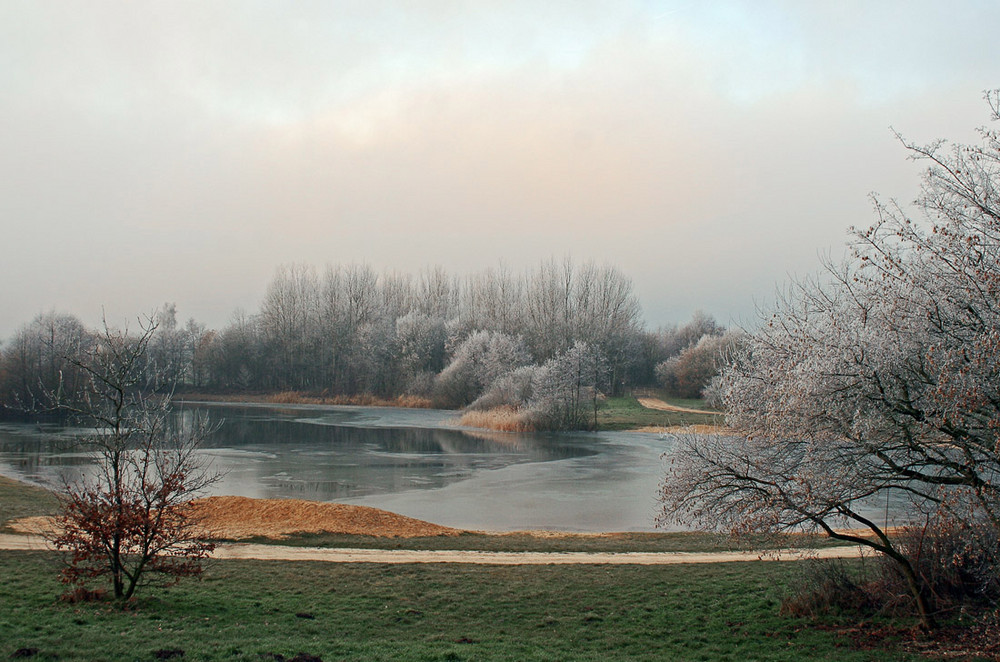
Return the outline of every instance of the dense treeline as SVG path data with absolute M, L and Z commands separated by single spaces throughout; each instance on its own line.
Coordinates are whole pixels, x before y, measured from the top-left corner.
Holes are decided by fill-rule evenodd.
M 311 266 L 297 264 L 280 267 L 267 288 L 257 314 L 236 313 L 225 328 L 213 331 L 193 320 L 179 325 L 174 305 L 166 305 L 153 316 L 157 327 L 144 358 L 167 383 L 197 391 L 227 393 L 298 391 L 333 396 L 372 395 L 387 398 L 412 395 L 441 407 L 506 408 L 529 413 L 523 425 L 536 428 L 589 427 L 597 397 L 659 382 L 677 395 L 696 398 L 714 373 L 726 329 L 700 313 L 688 325 L 649 332 L 642 327 L 640 306 L 629 278 L 615 267 L 567 261 L 547 261 L 520 275 L 498 267 L 461 279 L 439 268 L 426 268 L 416 275 L 378 272 L 366 265 L 331 266 L 321 273 Z M 85 350 L 95 335 L 73 316 L 49 312 L 21 328 L 0 353 L 0 397 L 9 410 L 37 408 L 52 394 L 72 394 L 77 385 L 71 358 Z M 692 353 L 699 357 L 711 353 L 710 360 L 690 360 Z

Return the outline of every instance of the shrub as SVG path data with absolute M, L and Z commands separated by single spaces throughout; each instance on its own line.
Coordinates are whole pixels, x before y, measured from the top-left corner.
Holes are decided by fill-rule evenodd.
M 1000 582 L 998 576 L 996 530 L 984 522 L 975 524 L 961 523 L 952 518 L 936 518 L 923 527 L 903 527 L 895 532 L 894 537 L 898 549 L 911 560 L 923 590 L 938 610 L 951 610 L 967 606 L 994 603 L 1000 596 Z M 880 578 L 887 601 L 893 595 L 906 593 L 906 584 L 897 564 L 882 560 Z
M 533 384 L 538 367 L 533 365 L 521 367 L 502 375 L 489 385 L 482 395 L 469 405 L 469 410 L 489 410 L 501 407 L 518 408 L 531 400 L 533 389 Z
M 995 605 L 1000 593 L 996 555 L 998 547 L 991 527 L 984 523 L 977 527 L 960 524 L 952 518 L 934 517 L 924 526 L 901 527 L 892 532 L 893 544 L 910 562 L 916 572 L 921 592 L 938 614 L 972 609 L 975 613 Z M 793 616 L 815 618 L 822 615 L 847 613 L 857 616 L 866 616 L 879 612 L 900 616 L 915 614 L 916 605 L 909 585 L 899 563 L 881 554 L 858 570 L 841 561 L 817 561 L 806 565 L 800 588 L 782 601 L 781 614 Z
M 878 599 L 870 593 L 866 584 L 855 570 L 851 568 L 842 560 L 812 560 L 805 564 L 799 588 L 793 593 L 784 598 L 781 603 L 780 613 L 787 616 L 813 618 L 825 615 L 846 613 L 853 614 L 870 614 L 878 609 Z
M 727 354 L 736 343 L 740 342 L 741 335 L 737 332 L 729 332 L 722 335 L 704 335 L 694 344 L 686 348 L 678 355 L 670 358 L 657 365 L 655 371 L 658 382 L 672 396 L 686 398 L 696 398 L 701 397 L 723 365 Z
M 443 408 L 461 407 L 470 404 L 489 386 L 505 373 L 530 363 L 530 358 L 522 340 L 499 332 L 477 331 L 464 340 L 456 349 L 451 362 L 437 377 L 434 388 L 434 405 Z

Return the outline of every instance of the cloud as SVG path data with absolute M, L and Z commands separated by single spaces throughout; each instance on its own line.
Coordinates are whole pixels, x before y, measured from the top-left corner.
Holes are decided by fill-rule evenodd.
M 943 136 L 969 141 L 986 116 L 978 92 L 996 84 L 997 64 L 978 54 L 995 9 L 969 4 L 952 13 L 865 4 L 806 5 L 776 1 L 763 3 L 486 3 L 349 4 L 94 3 L 83 6 L 14 2 L 0 9 L 0 126 L 0 230 L 15 249 L 2 265 L 1 336 L 51 306 L 94 317 L 104 304 L 129 314 L 177 300 L 181 312 L 220 326 L 236 306 L 253 309 L 277 263 L 362 261 L 411 272 L 428 263 L 466 272 L 503 261 L 515 269 L 563 253 L 617 263 L 635 278 L 651 323 L 682 319 L 697 307 L 724 317 L 745 315 L 789 273 L 805 273 L 818 266 L 817 253 L 840 248 L 847 225 L 867 223 L 871 189 L 908 201 L 916 192 L 916 171 L 887 131 L 890 123 L 918 141 Z

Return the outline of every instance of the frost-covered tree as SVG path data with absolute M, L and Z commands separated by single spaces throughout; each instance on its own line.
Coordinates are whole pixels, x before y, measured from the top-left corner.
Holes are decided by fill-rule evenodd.
M 694 313 L 691 320 L 682 326 L 678 327 L 676 325 L 660 328 L 657 334 L 660 347 L 660 351 L 665 359 L 676 356 L 689 347 L 694 346 L 703 336 L 717 336 L 722 335 L 726 332 L 726 328 L 720 325 L 711 315 L 699 310 Z
M 432 378 L 443 369 L 447 334 L 444 319 L 429 316 L 416 310 L 412 310 L 405 315 L 396 319 L 396 335 L 399 357 L 399 368 L 401 372 L 401 379 L 409 392 L 425 395 L 424 391 Z
M 435 397 L 439 404 L 447 406 L 465 406 L 477 398 L 489 386 L 506 373 L 530 363 L 530 356 L 521 340 L 498 332 L 476 331 L 458 346 L 451 361 L 439 375 L 435 384 Z
M 548 360 L 534 372 L 529 405 L 529 417 L 536 429 L 587 429 L 596 427 L 599 387 L 606 374 L 606 365 L 599 351 L 591 345 L 578 341 L 568 350 Z
M 448 319 L 457 316 L 460 297 L 460 290 L 457 280 L 451 276 L 440 266 L 426 268 L 420 271 L 415 296 L 417 309 L 430 316 Z
M 395 325 L 384 319 L 379 319 L 362 325 L 356 330 L 354 343 L 349 353 L 347 367 L 355 377 L 355 387 L 358 391 L 383 396 L 393 395 L 400 391 L 402 378 L 398 365 L 399 351 Z
M 317 352 L 319 331 L 318 320 L 320 289 L 315 269 L 308 265 L 294 264 L 279 267 L 266 291 L 259 318 L 264 340 L 268 350 L 269 372 L 273 388 L 308 388 L 316 385 L 314 356 Z
M 493 381 L 477 399 L 468 406 L 470 410 L 487 410 L 501 408 L 524 411 L 527 419 L 527 409 L 532 399 L 535 385 L 538 381 L 536 376 L 540 369 L 538 365 L 525 365 L 503 374 Z
M 536 269 L 514 274 L 502 266 L 460 279 L 439 267 L 424 268 L 414 276 L 392 271 L 378 272 L 367 264 L 330 265 L 320 277 L 310 264 L 280 265 L 263 295 L 258 312 L 240 313 L 222 330 L 209 330 L 193 320 L 182 326 L 174 304 L 166 304 L 157 314 L 158 328 L 148 350 L 149 372 L 170 383 L 224 391 L 263 391 L 302 390 L 324 395 L 353 395 L 376 390 L 380 396 L 430 395 L 437 380 L 439 393 L 461 387 L 462 360 L 442 376 L 441 372 L 458 357 L 460 347 L 478 332 L 501 335 L 492 338 L 517 338 L 518 351 L 527 351 L 527 361 L 539 365 L 583 342 L 598 351 L 609 370 L 602 388 L 616 394 L 631 383 L 650 383 L 657 356 L 641 327 L 639 305 L 630 280 L 615 267 L 588 262 L 578 266 L 569 259 L 544 261 Z M 48 378 L 32 333 L 22 333 L 6 343 L 0 365 L 0 398 L 9 403 L 26 394 L 25 385 Z M 438 399 L 443 404 L 467 404 L 495 379 L 498 374 L 474 376 L 473 391 Z M 499 359 L 502 366 L 521 365 L 522 356 L 511 362 Z M 499 345 L 493 355 L 502 358 Z
M 720 335 L 705 334 L 694 344 L 687 347 L 676 356 L 657 364 L 655 372 L 659 384 L 671 395 L 684 398 L 700 398 L 707 387 L 718 374 L 727 356 L 739 342 L 740 336 L 739 332 L 731 332 Z
M 468 278 L 462 291 L 461 310 L 463 321 L 471 328 L 494 331 L 515 335 L 523 333 L 524 298 L 524 282 L 501 265 L 496 269 L 489 269 Z
M 969 554 L 996 555 L 995 546 L 975 543 L 995 539 L 1000 527 L 1000 148 L 997 132 L 982 128 L 980 144 L 948 147 L 940 141 L 924 147 L 903 141 L 911 156 L 928 163 L 917 205 L 927 222 L 914 221 L 899 205 L 876 202 L 877 221 L 871 228 L 853 232 L 853 254 L 844 266 L 829 266 L 825 278 L 793 283 L 723 373 L 719 385 L 736 438 L 704 438 L 682 443 L 662 488 L 663 517 L 741 533 L 806 527 L 872 547 L 895 561 L 908 582 L 925 627 L 933 625 L 933 603 L 914 559 L 892 538 L 873 506 L 906 495 L 915 517 L 944 519 L 961 529 Z M 870 530 L 865 538 L 838 529 L 845 524 Z M 987 95 L 994 121 L 1000 116 L 996 92 Z
M 73 398 L 81 386 L 81 375 L 71 359 L 77 357 L 89 347 L 91 335 L 79 319 L 71 315 L 51 313 L 40 315 L 17 331 L 0 353 L 0 397 L 8 408 L 21 411 L 52 407 L 51 395 L 57 394 L 63 399 Z

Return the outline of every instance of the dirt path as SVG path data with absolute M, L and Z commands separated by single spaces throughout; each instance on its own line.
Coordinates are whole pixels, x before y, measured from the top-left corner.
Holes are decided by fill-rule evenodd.
M 645 396 L 639 396 L 636 398 L 640 405 L 649 409 L 672 412 L 702 414 L 714 414 L 718 412 L 681 407 L 670 404 L 658 398 Z
M 218 546 L 212 557 L 219 559 L 244 559 L 396 564 L 456 563 L 494 565 L 606 564 L 665 565 L 691 563 L 710 563 L 764 560 L 799 560 L 803 556 L 797 551 L 784 551 L 780 555 L 742 552 L 693 553 L 689 552 L 629 552 L 615 553 L 593 552 L 491 552 L 464 550 L 396 550 L 292 547 L 273 545 L 226 543 Z M 35 536 L 0 534 L 0 550 L 44 550 L 49 548 L 43 537 Z M 819 558 L 852 558 L 861 554 L 858 547 L 831 547 L 811 551 L 809 556 Z
M 371 535 L 391 537 L 457 536 L 461 531 L 373 508 L 297 500 L 252 499 L 240 497 L 211 497 L 193 502 L 194 514 L 209 536 L 227 538 L 262 536 L 277 539 L 295 532 L 329 532 L 353 535 Z M 635 564 L 650 565 L 765 560 L 795 560 L 803 557 L 799 552 L 765 553 L 729 552 L 694 553 L 687 552 L 492 552 L 469 550 L 411 550 L 301 547 L 247 543 L 223 543 L 216 547 L 213 558 L 396 564 L 419 563 L 454 563 L 500 565 L 587 564 Z M 9 524 L 18 534 L 0 534 L 0 550 L 49 550 L 44 534 L 54 531 L 52 518 L 45 517 L 28 517 Z M 835 547 L 811 551 L 810 555 L 823 558 L 858 557 L 858 547 Z M 560 537 L 571 535 L 554 532 L 529 532 L 540 537 Z

